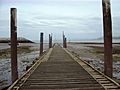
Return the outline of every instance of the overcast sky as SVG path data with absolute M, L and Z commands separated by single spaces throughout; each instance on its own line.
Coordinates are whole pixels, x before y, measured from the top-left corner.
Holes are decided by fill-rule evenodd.
M 17 8 L 17 24 L 18 28 L 17 29 L 19 38 L 20 37 L 24 37 L 30 39 L 35 40 L 39 39 L 39 34 L 40 32 L 44 32 L 45 34 L 45 38 L 48 38 L 48 34 L 53 32 L 54 38 L 58 39 L 62 39 L 62 31 L 64 31 L 69 40 L 89 39 L 98 38 L 103 36 L 102 21 L 102 0 L 0 0 L 0 37 L 6 37 L 10 36 L 10 28 L 9 24 L 10 20 L 10 8 L 15 7 L 13 8 Z M 120 0 L 111 0 L 112 21 L 113 25 L 113 36 L 120 36 L 120 11 Z

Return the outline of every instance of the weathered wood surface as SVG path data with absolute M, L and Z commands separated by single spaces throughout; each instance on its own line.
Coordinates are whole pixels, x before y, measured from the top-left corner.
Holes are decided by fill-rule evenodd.
M 73 90 L 104 90 L 104 89 L 92 76 L 91 77 L 87 71 L 86 71 L 75 61 L 58 45 L 55 45 L 51 54 L 48 60 L 49 61 L 42 62 L 38 67 L 31 75 L 27 80 L 20 88 L 20 90 L 42 90 L 51 89 L 51 90 L 55 89 Z
M 10 25 L 11 39 L 11 72 L 12 82 L 16 81 L 18 78 L 18 71 L 17 58 L 17 9 L 15 8 L 11 8 L 11 12 L 10 10 L 11 16 L 11 21 L 10 23 L 11 27 Z

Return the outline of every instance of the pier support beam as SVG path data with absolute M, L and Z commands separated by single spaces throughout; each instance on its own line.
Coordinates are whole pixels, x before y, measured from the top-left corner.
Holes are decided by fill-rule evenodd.
M 52 33 L 50 39 L 50 45 L 52 49 Z
M 104 34 L 104 71 L 105 75 L 106 75 L 112 78 L 113 71 L 112 60 L 112 25 L 111 14 L 111 10 L 110 6 L 111 8 L 110 1 L 111 0 L 102 0 L 103 14 L 103 20 Z
M 50 40 L 51 36 L 49 33 L 49 48 L 51 48 L 50 44 Z
M 52 48 L 52 34 L 50 35 L 49 33 L 49 48 Z
M 64 48 L 67 48 L 67 38 L 65 36 L 64 41 Z
M 63 31 L 63 49 L 65 46 L 65 41 L 64 43 L 65 40 L 65 36 Z
M 40 56 L 43 52 L 43 33 L 40 33 Z
M 11 13 L 11 24 L 10 22 L 11 26 L 10 28 L 11 30 L 11 71 L 12 83 L 16 80 L 18 79 L 18 71 L 17 58 L 17 17 L 16 12 L 17 12 L 16 8 L 11 8 L 10 15 Z

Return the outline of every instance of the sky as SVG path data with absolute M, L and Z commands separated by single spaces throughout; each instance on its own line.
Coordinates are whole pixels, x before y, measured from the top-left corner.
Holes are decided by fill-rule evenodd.
M 47 39 L 48 39 L 48 34 L 51 33 L 52 33 L 54 40 L 62 40 L 62 32 L 64 31 L 65 34 L 68 40 L 72 40 L 89 39 L 93 39 L 98 38 L 103 36 L 103 31 L 102 8 L 102 0 L 0 0 L 0 37 L 10 37 L 10 8 L 17 8 L 17 27 L 18 37 L 24 37 L 33 40 L 38 40 L 40 32 L 44 32 L 44 38 Z M 120 0 L 111 0 L 111 6 L 112 20 L 113 28 L 112 33 L 113 31 L 113 36 L 120 36 L 120 10 Z

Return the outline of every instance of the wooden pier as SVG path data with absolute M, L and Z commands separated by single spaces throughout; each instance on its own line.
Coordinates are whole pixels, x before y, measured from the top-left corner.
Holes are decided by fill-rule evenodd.
M 8 90 L 120 90 L 120 86 L 114 81 L 101 73 L 93 68 L 85 62 L 81 60 L 66 49 L 57 44 L 55 44 L 53 48 L 51 48 L 37 61 L 36 62 L 29 70 L 9 87 Z

